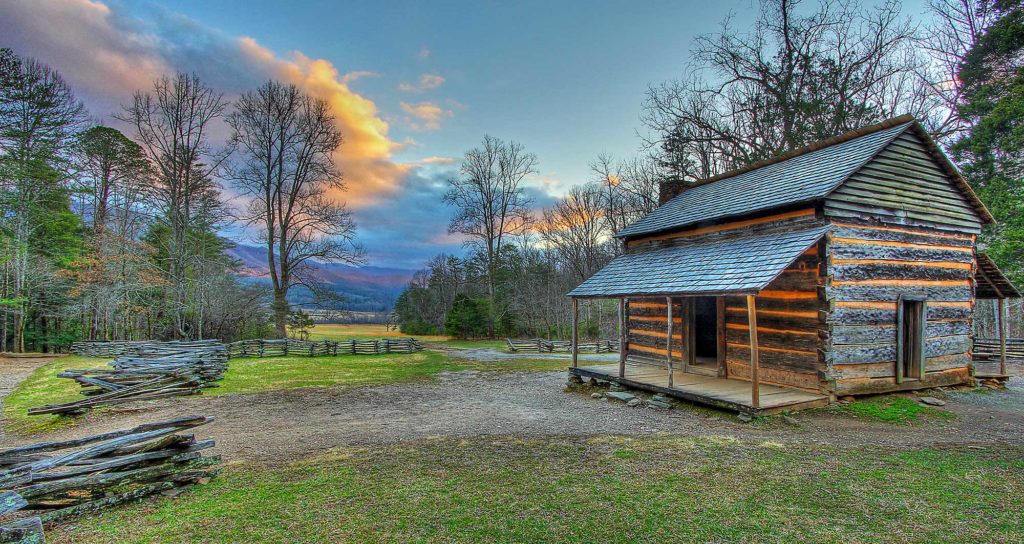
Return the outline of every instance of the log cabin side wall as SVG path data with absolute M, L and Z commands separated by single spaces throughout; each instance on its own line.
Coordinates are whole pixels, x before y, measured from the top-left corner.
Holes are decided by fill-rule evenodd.
M 819 287 L 822 283 L 820 257 L 823 247 L 819 244 L 808 250 L 758 296 L 757 311 L 761 382 L 816 391 L 821 391 L 820 373 L 819 330 L 824 326 L 820 319 L 824 305 Z M 813 207 L 774 213 L 763 217 L 745 218 L 725 223 L 631 240 L 627 245 L 627 251 L 647 251 L 695 240 L 767 231 L 793 229 L 820 222 L 821 218 Z M 664 364 L 667 357 L 667 303 L 665 297 L 629 298 L 627 308 L 628 346 L 627 354 L 629 359 Z M 725 360 L 728 377 L 743 380 L 750 380 L 749 358 L 750 354 L 745 298 L 724 296 Z M 679 369 L 687 353 L 687 297 L 674 297 L 673 302 L 673 357 Z
M 902 135 L 825 201 L 824 213 L 836 227 L 828 236 L 825 263 L 826 329 L 825 333 L 824 376 L 829 390 L 838 395 L 873 393 L 961 383 L 968 380 L 971 357 L 970 331 L 975 299 L 974 271 L 976 234 L 980 231 L 980 220 L 960 191 L 924 150 L 921 140 L 911 132 Z M 925 298 L 925 372 L 921 379 L 897 382 L 897 302 L 900 296 Z
M 819 289 L 821 243 L 808 250 L 757 296 L 756 304 L 759 354 L 759 380 L 764 383 L 817 391 L 821 390 L 819 370 L 823 369 L 819 354 L 819 331 L 823 325 L 820 320 L 824 303 Z M 750 381 L 750 341 L 745 296 L 725 296 L 726 358 L 728 377 Z
M 628 303 L 627 310 L 628 338 L 628 357 L 637 360 L 652 359 L 662 363 L 667 360 L 667 302 L 664 296 L 654 298 L 631 298 Z M 673 320 L 674 324 L 672 345 L 673 357 L 679 367 L 685 352 L 684 339 L 684 299 L 673 298 Z

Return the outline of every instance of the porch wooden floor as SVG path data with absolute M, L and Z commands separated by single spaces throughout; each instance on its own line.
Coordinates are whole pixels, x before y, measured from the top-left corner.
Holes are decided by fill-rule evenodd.
M 660 393 L 692 402 L 740 412 L 759 414 L 770 414 L 788 410 L 799 410 L 827 405 L 829 401 L 827 396 L 804 391 L 763 384 L 759 388 L 760 409 L 754 409 L 752 403 L 751 382 L 687 373 L 677 369 L 673 373 L 673 388 L 668 387 L 668 368 L 642 364 L 627 364 L 624 379 L 618 376 L 618 363 L 570 368 L 571 372 L 583 378 L 590 378 L 619 383 L 628 387 Z

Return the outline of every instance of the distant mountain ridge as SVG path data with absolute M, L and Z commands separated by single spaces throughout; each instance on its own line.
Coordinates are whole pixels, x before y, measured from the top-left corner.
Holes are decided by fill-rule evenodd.
M 343 309 L 359 311 L 391 311 L 395 300 L 412 278 L 416 271 L 407 269 L 369 266 L 355 266 L 339 263 L 316 263 L 316 277 L 339 294 L 344 296 Z M 266 249 L 261 247 L 239 244 L 227 251 L 228 255 L 242 262 L 242 275 L 261 282 L 269 282 L 269 271 L 266 261 Z M 310 301 L 309 293 L 302 289 L 297 289 L 291 297 L 291 302 L 300 305 Z

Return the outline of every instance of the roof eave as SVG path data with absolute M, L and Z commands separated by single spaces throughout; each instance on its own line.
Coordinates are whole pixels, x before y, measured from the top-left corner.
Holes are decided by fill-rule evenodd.
M 630 239 L 662 235 L 685 230 L 700 226 L 712 226 L 727 223 L 748 216 L 756 215 L 768 211 L 774 211 L 795 209 L 812 205 L 818 205 L 825 197 L 815 197 L 803 200 L 790 202 L 780 205 L 769 206 L 762 208 L 742 213 L 731 214 L 704 220 L 691 222 L 676 226 L 636 233 L 623 234 L 615 233 L 614 238 L 630 242 Z

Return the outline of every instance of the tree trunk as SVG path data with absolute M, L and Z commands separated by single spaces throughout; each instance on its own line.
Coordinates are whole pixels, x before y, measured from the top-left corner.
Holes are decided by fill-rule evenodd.
M 288 303 L 286 298 L 287 292 L 282 289 L 274 289 L 274 296 L 273 307 L 275 326 L 275 337 L 280 339 L 287 338 L 287 319 L 289 311 Z

